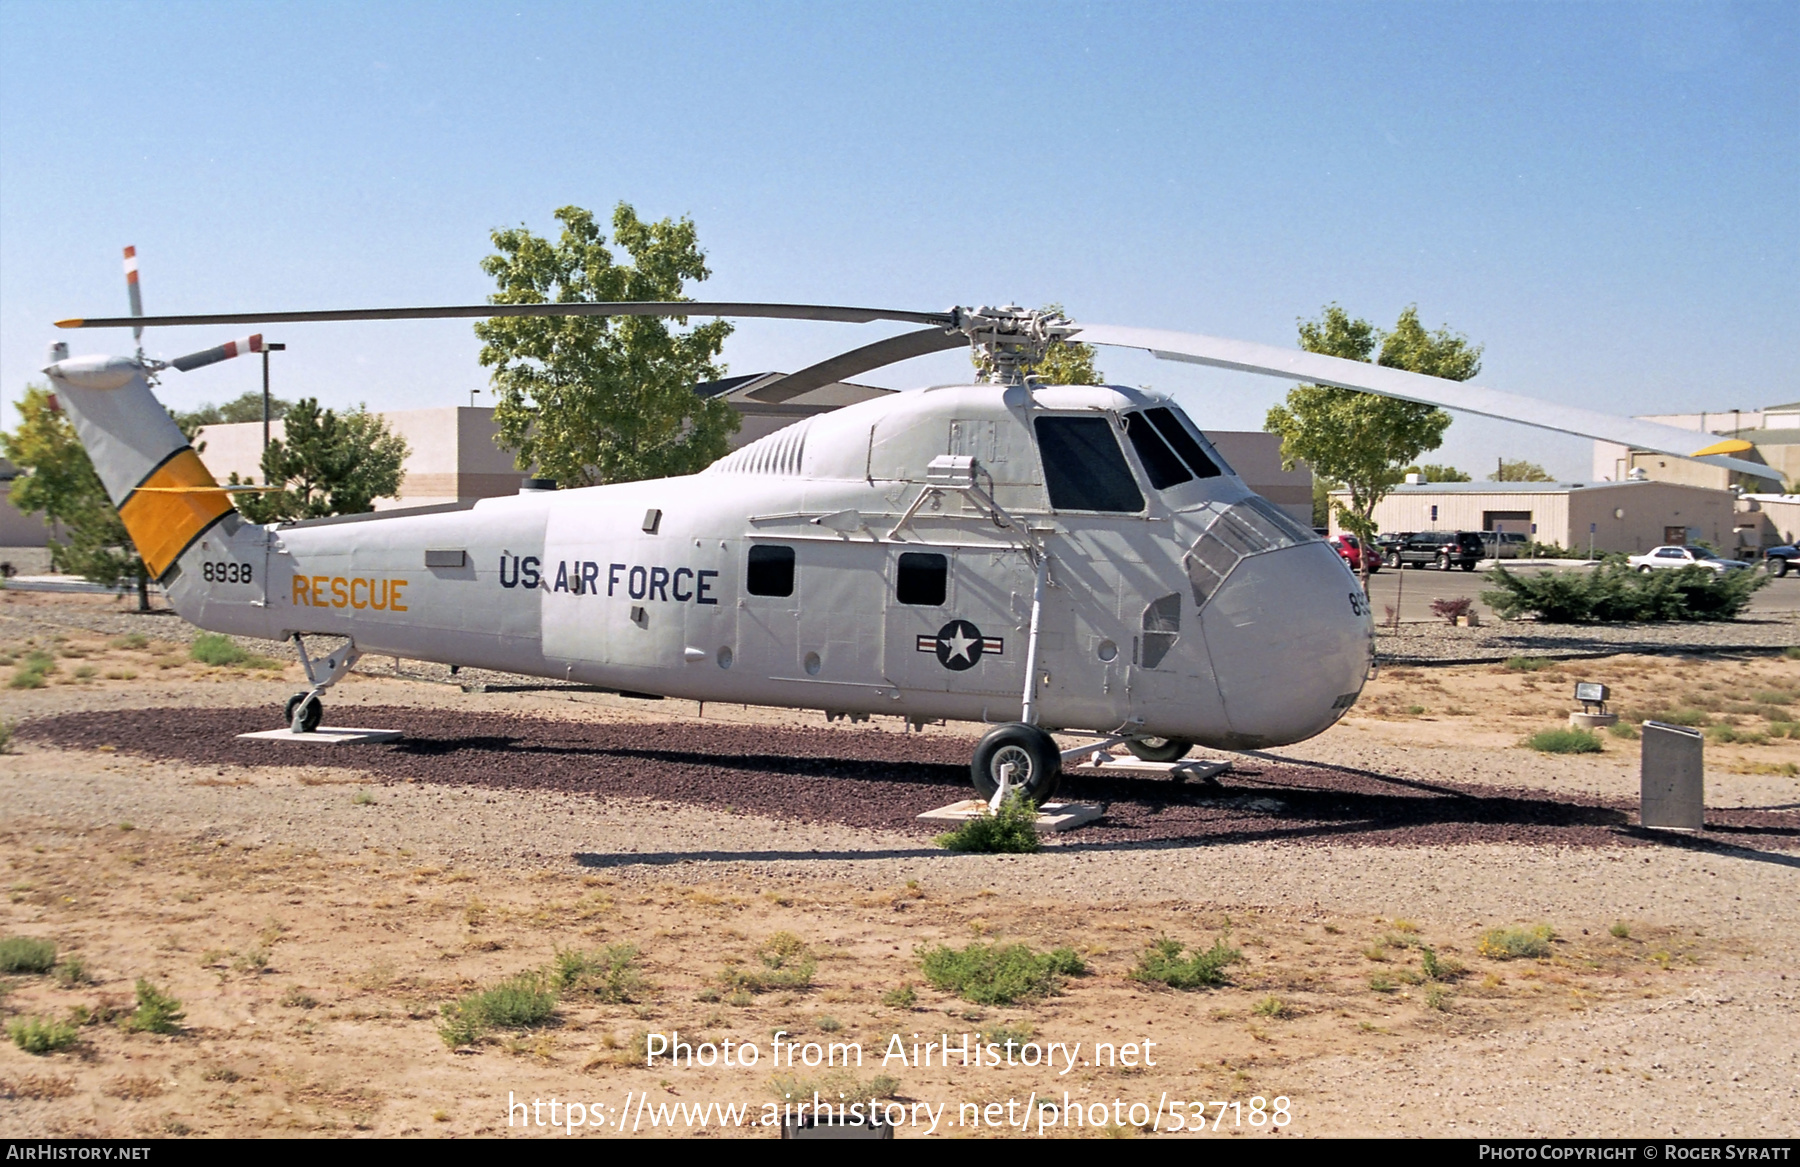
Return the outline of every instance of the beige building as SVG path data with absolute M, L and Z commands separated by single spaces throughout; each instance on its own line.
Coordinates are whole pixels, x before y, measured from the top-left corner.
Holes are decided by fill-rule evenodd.
M 1752 443 L 1753 449 L 1733 456 L 1765 464 L 1780 475 L 1784 484 L 1800 479 L 1800 402 L 1754 410 L 1736 410 L 1691 414 L 1649 416 L 1642 419 L 1723 438 L 1737 438 Z M 1595 480 L 1622 481 L 1637 476 L 1717 488 L 1737 486 L 1747 490 L 1771 489 L 1775 485 L 1766 480 L 1750 481 L 1721 468 L 1683 458 L 1631 449 L 1616 443 L 1595 442 L 1593 472 Z
M 14 483 L 21 473 L 15 465 L 4 459 L 0 459 L 0 547 L 47 547 L 52 530 L 44 522 L 41 515 L 24 513 L 12 505 L 10 497 Z M 59 526 L 55 532 L 59 541 L 65 538 Z
M 1727 551 L 1738 547 L 1733 491 L 1677 483 L 1645 481 L 1584 483 L 1429 483 L 1399 486 L 1377 506 L 1373 516 L 1380 532 L 1456 531 L 1507 531 L 1579 551 L 1639 553 L 1665 543 L 1705 543 Z M 1333 496 L 1347 500 L 1347 493 L 1337 492 Z M 1339 532 L 1334 512 L 1333 533 Z

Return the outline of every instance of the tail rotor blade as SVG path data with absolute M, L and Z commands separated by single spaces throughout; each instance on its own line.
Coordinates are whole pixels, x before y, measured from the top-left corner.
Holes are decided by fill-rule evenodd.
M 135 246 L 126 246 L 124 250 L 124 269 L 128 290 L 130 314 L 133 318 L 142 318 L 143 311 L 139 281 L 138 265 Z M 136 325 L 133 329 L 134 341 L 141 341 L 143 329 L 142 325 Z
M 190 371 L 247 353 L 262 351 L 264 346 L 262 334 L 255 334 L 212 348 L 189 354 L 170 361 L 171 366 L 182 372 Z

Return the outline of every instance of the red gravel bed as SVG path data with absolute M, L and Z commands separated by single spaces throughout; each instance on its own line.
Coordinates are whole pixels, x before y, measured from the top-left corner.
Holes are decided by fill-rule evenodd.
M 358 707 L 355 720 L 404 732 L 397 743 L 333 748 L 327 754 L 268 741 L 240 741 L 234 735 L 277 725 L 273 710 L 261 708 L 76 712 L 20 726 L 18 737 L 66 748 L 111 746 L 120 751 L 202 765 L 330 764 L 364 771 L 385 780 L 644 797 L 790 819 L 931 834 L 915 815 L 968 796 L 968 742 L 870 730 L 846 732 L 725 725 L 587 723 L 485 713 L 454 714 L 399 707 Z M 1102 820 L 1057 838 L 1064 845 L 1130 845 L 1271 840 L 1328 845 L 1410 845 L 1505 842 L 1539 845 L 1599 846 L 1642 841 L 1632 803 L 1466 783 L 1424 783 L 1343 767 L 1241 759 L 1217 783 L 1067 774 L 1059 797 L 1106 804 Z M 1709 809 L 1705 844 L 1800 850 L 1800 814 L 1789 811 Z

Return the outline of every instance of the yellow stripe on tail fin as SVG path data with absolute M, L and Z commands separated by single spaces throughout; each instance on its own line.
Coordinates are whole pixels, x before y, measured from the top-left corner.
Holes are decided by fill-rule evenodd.
M 232 503 L 191 447 L 182 448 L 155 469 L 119 506 L 119 515 L 152 576 L 160 579 L 188 545 L 217 520 L 233 510 Z

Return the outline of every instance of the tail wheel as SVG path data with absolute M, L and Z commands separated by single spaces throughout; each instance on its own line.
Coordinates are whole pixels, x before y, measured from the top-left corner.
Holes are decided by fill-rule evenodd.
M 1145 737 L 1128 740 L 1125 744 L 1127 749 L 1140 760 L 1155 762 L 1174 762 L 1187 755 L 1194 743 L 1186 740 L 1175 738 Z
M 316 731 L 322 720 L 322 702 L 315 694 L 301 693 L 291 697 L 286 704 L 284 714 L 287 723 L 295 732 L 308 733 Z
M 1022 723 L 998 726 L 983 737 L 975 750 L 971 769 L 974 788 L 985 801 L 991 799 L 1000 786 L 1003 767 L 1010 767 L 1005 777 L 1010 786 L 1041 807 L 1054 796 L 1061 780 L 1061 753 L 1053 739 L 1044 730 Z

